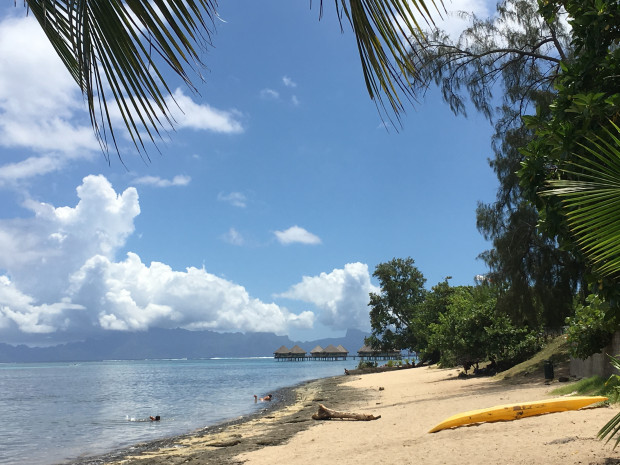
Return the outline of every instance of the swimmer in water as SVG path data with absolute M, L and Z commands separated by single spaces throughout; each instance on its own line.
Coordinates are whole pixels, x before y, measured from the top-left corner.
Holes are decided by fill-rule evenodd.
M 256 395 L 254 395 L 255 401 L 255 403 L 259 400 L 262 402 L 269 401 L 271 401 L 273 396 L 271 395 L 273 394 L 269 394 L 259 399 Z
M 148 417 L 150 418 L 150 421 L 160 421 L 160 416 L 158 415 L 154 417 L 152 416 Z

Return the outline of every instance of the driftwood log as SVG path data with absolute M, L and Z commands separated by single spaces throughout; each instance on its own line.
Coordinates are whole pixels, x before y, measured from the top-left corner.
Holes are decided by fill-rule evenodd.
M 380 416 L 375 416 L 370 414 L 354 413 L 341 412 L 330 409 L 321 404 L 319 406 L 317 413 L 313 414 L 312 417 L 315 420 L 345 419 L 364 421 L 376 420 L 382 417 Z

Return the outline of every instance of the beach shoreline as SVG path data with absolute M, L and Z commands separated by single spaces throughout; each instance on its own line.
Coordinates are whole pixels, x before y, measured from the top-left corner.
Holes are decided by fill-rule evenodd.
M 196 465 L 219 464 L 269 465 L 276 463 L 303 465 L 310 463 L 333 463 L 356 465 L 361 462 L 384 464 L 478 464 L 482 462 L 521 464 L 578 464 L 605 465 L 620 464 L 620 450 L 595 438 L 597 432 L 619 409 L 607 406 L 529 417 L 514 421 L 481 424 L 428 433 L 431 428 L 446 418 L 460 412 L 506 404 L 553 398 L 552 390 L 559 386 L 559 382 L 547 383 L 542 375 L 501 381 L 490 377 L 459 377 L 460 369 L 420 368 L 319 379 L 286 389 L 272 408 L 232 421 L 173 438 L 150 442 L 88 461 L 71 462 L 75 464 L 154 465 L 192 463 Z M 320 403 L 335 410 L 382 416 L 375 421 L 316 421 L 311 418 Z
M 275 399 L 270 402 L 260 402 L 261 406 L 260 410 L 186 433 L 139 443 L 113 450 L 103 454 L 73 458 L 57 465 L 94 465 L 175 463 L 169 455 L 182 456 L 184 451 L 192 454 L 204 447 L 200 454 L 199 463 L 239 463 L 232 459 L 238 454 L 259 448 L 284 442 L 300 431 L 310 426 L 305 424 L 314 421 L 309 418 L 316 410 L 315 405 L 328 397 L 330 405 L 348 405 L 351 400 L 360 399 L 365 394 L 361 391 L 339 386 L 349 378 L 345 375 L 339 375 L 304 382 L 272 391 Z M 254 431 L 251 440 L 247 440 L 249 435 L 238 431 L 246 429 Z M 241 441 L 238 436 L 244 436 L 246 440 Z

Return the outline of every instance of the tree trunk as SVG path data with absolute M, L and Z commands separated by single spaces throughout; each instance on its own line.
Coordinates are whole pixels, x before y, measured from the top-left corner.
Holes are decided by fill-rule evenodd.
M 316 420 L 343 419 L 349 419 L 353 420 L 366 421 L 375 420 L 381 418 L 381 416 L 375 416 L 370 414 L 354 413 L 340 412 L 327 408 L 323 404 L 319 404 L 318 412 L 312 415 L 312 418 Z

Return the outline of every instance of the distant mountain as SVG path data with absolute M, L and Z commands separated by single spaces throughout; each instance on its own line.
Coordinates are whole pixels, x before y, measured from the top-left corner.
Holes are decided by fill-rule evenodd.
M 345 336 L 341 338 L 328 338 L 305 342 L 297 342 L 296 344 L 308 352 L 318 345 L 324 348 L 331 344 L 335 346 L 341 345 L 348 350 L 351 355 L 356 354 L 359 349 L 364 345 L 364 338 L 370 336 L 370 334 L 354 329 L 348 329 Z
M 272 356 L 274 351 L 283 345 L 290 348 L 297 344 L 308 352 L 318 344 L 325 348 L 328 344 L 341 345 L 354 354 L 363 346 L 364 338 L 369 334 L 356 330 L 348 330 L 344 338 L 334 338 L 303 342 L 292 341 L 286 336 L 278 336 L 272 333 L 259 332 L 253 333 L 219 333 L 211 331 L 191 331 L 180 329 L 152 329 L 144 332 L 130 332 L 110 331 L 98 337 L 89 338 L 83 341 L 48 347 L 30 347 L 23 345 L 16 346 L 0 343 L 0 362 L 7 363 L 118 360 L 162 359 L 232 357 Z

